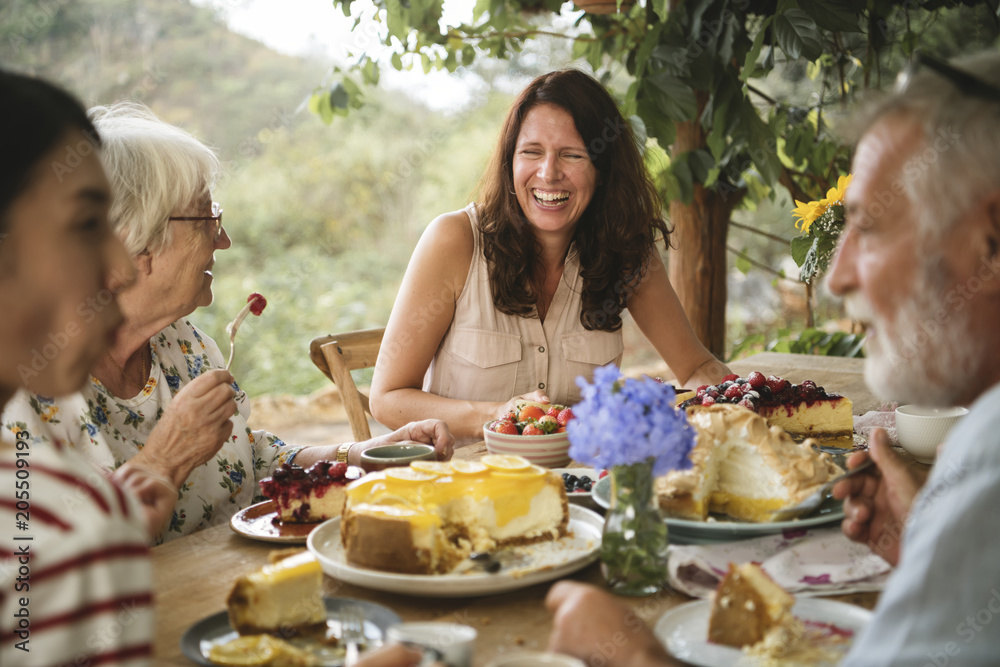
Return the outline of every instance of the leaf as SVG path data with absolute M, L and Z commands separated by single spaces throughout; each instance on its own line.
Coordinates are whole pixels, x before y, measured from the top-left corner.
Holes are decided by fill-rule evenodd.
M 848 2 L 843 2 L 839 0 L 799 0 L 797 5 L 813 19 L 820 28 L 834 32 L 862 32 L 859 15 Z
M 347 91 L 341 82 L 337 82 L 330 87 L 329 98 L 329 105 L 334 108 L 347 109 L 350 98 Z
M 777 43 L 789 57 L 795 59 L 801 57 L 811 61 L 820 57 L 823 52 L 823 43 L 817 25 L 807 13 L 799 9 L 790 9 L 775 17 L 774 26 Z
M 661 111 L 669 118 L 675 121 L 686 121 L 693 120 L 697 112 L 697 101 L 693 90 L 679 78 L 662 72 L 647 77 L 650 91 Z
M 686 154 L 686 158 L 688 162 L 695 182 L 704 184 L 708 178 L 709 173 L 715 165 L 715 160 L 711 154 L 703 149 L 699 149 Z
M 661 147 L 668 147 L 674 142 L 676 135 L 676 127 L 674 123 L 663 116 L 654 100 L 648 97 L 637 101 L 636 106 L 637 114 L 645 120 L 648 135 L 654 137 Z
M 637 80 L 643 77 L 648 60 L 653 49 L 657 44 L 664 25 L 663 23 L 657 23 L 648 31 L 637 51 L 635 61 L 635 68 L 634 75 Z
M 741 251 L 741 253 L 737 255 L 734 265 L 736 269 L 746 276 L 752 268 L 752 264 L 747 256 L 747 249 L 745 246 Z
M 767 33 L 767 29 L 773 20 L 774 16 L 769 16 L 762 21 L 758 32 L 755 37 L 751 48 L 746 57 L 742 71 L 740 73 L 740 78 L 744 82 L 753 75 L 763 45 L 764 39 Z
M 654 11 L 660 22 L 665 23 L 667 22 L 669 11 L 669 0 L 652 0 Z
M 814 244 L 815 238 L 808 236 L 799 236 L 791 239 L 790 244 L 792 257 L 798 267 L 802 267 L 807 254 Z
M 390 61 L 394 69 L 398 71 L 402 71 L 403 65 L 401 57 L 399 53 L 393 52 L 391 56 Z
M 673 159 L 669 171 L 673 175 L 676 180 L 678 188 L 678 195 L 681 201 L 686 204 L 690 204 L 693 199 L 693 175 L 689 164 L 687 160 L 682 157 Z

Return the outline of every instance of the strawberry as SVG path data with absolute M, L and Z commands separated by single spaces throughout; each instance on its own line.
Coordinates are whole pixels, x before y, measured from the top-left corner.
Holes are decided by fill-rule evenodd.
M 546 435 L 546 432 L 535 423 L 530 423 L 525 426 L 521 434 L 526 436 L 539 435 Z
M 571 407 L 567 407 L 560 411 L 557 417 L 557 421 L 561 426 L 565 427 L 569 421 L 573 419 L 574 415 Z
M 734 385 L 725 390 L 724 396 L 729 399 L 737 399 L 743 398 L 744 392 L 740 385 Z
M 776 376 L 772 375 L 766 379 L 766 383 L 772 394 L 777 394 L 784 390 L 790 386 L 790 382 Z
M 507 419 L 498 419 L 492 425 L 490 429 L 497 433 L 508 435 L 519 435 L 517 427 L 514 422 Z
M 538 425 L 547 433 L 552 433 L 560 426 L 556 418 L 550 415 L 546 414 L 538 420 Z
M 546 413 L 540 407 L 532 405 L 528 405 L 523 407 L 518 415 L 518 421 L 538 420 Z
M 725 376 L 722 381 L 725 382 L 730 381 L 734 382 L 740 379 L 739 375 L 734 373 Z
M 547 410 L 546 415 L 547 415 L 557 419 L 559 414 L 562 410 L 562 406 L 554 405 Z
M 260 316 L 266 306 L 267 302 L 265 298 L 260 293 L 253 293 L 248 297 L 247 301 L 250 305 L 250 311 L 256 316 Z
M 336 462 L 330 465 L 327 475 L 332 479 L 343 479 L 346 475 L 348 468 L 347 462 Z

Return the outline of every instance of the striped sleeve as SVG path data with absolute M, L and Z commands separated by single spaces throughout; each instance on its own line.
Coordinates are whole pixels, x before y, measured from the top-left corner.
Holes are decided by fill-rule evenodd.
M 0 664 L 60 667 L 64 665 L 118 665 L 134 667 L 149 665 L 152 656 L 153 616 L 151 571 L 145 533 L 137 503 L 70 448 L 62 451 L 26 438 L 15 443 L 0 443 Z

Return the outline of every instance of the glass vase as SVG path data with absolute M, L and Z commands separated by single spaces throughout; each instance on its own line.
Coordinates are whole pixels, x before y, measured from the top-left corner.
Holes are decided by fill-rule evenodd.
M 610 469 L 611 485 L 610 506 L 605 516 L 601 552 L 601 566 L 603 575 L 612 591 L 618 594 L 636 596 L 649 595 L 661 589 L 667 582 L 667 560 L 668 538 L 667 527 L 662 518 L 654 489 L 653 463 L 651 459 L 645 462 L 615 466 Z

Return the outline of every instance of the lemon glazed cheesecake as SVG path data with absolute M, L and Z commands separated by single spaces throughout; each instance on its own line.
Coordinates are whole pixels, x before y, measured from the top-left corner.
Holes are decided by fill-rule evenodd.
M 392 468 L 365 476 L 349 485 L 341 525 L 341 537 L 347 561 L 361 567 L 411 574 L 447 573 L 474 552 L 554 540 L 566 535 L 569 521 L 567 499 L 562 479 L 556 474 L 516 456 L 486 455 L 480 461 L 414 462 L 408 467 Z
M 815 451 L 812 439 L 798 444 L 783 430 L 772 426 L 760 415 L 735 405 L 715 405 L 688 409 L 687 416 L 696 433 L 696 442 L 689 455 L 692 465 L 688 470 L 671 472 L 654 482 L 661 509 L 670 517 L 704 521 L 710 512 L 726 514 L 738 519 L 754 522 L 769 521 L 776 511 L 796 505 L 824 483 L 843 472 L 827 454 Z

